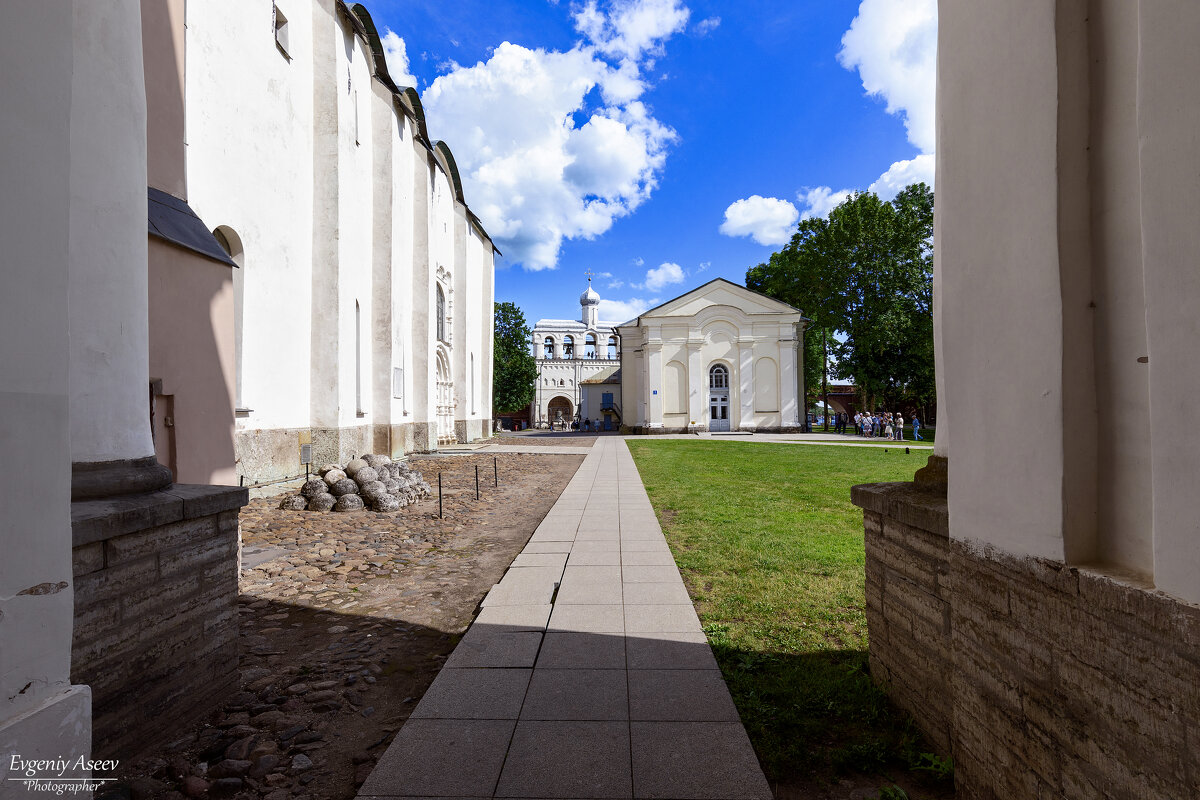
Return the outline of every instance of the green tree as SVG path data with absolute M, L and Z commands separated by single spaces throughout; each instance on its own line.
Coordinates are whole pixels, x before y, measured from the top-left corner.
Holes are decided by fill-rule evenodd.
M 530 404 L 535 394 L 535 384 L 538 372 L 536 362 L 530 351 L 531 332 L 526 323 L 523 313 L 513 302 L 495 303 L 494 312 L 494 323 L 493 414 L 513 413 Z
M 828 342 L 834 361 L 830 376 L 853 380 L 859 388 L 863 404 L 871 408 L 883 402 L 891 409 L 925 406 L 934 399 L 932 304 L 932 244 L 934 195 L 924 183 L 907 186 L 892 202 L 883 202 L 874 193 L 855 193 L 824 218 L 803 220 L 787 246 L 747 272 L 747 286 L 797 306 L 811 320 L 809 336 L 823 329 L 839 334 Z M 806 346 L 806 380 L 812 367 Z

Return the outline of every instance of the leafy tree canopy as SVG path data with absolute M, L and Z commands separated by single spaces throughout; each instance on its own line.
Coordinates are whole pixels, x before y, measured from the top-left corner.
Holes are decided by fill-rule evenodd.
M 531 404 L 535 394 L 535 384 L 538 374 L 535 360 L 530 352 L 531 331 L 527 324 L 522 311 L 513 302 L 495 303 L 494 312 L 494 329 L 493 410 L 495 414 L 512 413 Z
M 787 246 L 747 272 L 746 285 L 799 308 L 812 320 L 806 339 L 821 329 L 837 332 L 841 341 L 830 339 L 831 352 L 837 360 L 830 375 L 856 382 L 868 407 L 883 403 L 893 408 L 926 405 L 935 399 L 932 305 L 932 250 L 934 194 L 923 182 L 907 187 L 888 203 L 873 193 L 855 193 L 825 217 L 803 220 Z M 811 348 L 806 347 L 805 374 L 809 384 Z M 820 375 L 819 360 L 812 374 Z

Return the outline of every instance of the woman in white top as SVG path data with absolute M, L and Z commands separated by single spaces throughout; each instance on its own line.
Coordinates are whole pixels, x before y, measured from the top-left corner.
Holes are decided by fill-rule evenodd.
M 884 414 L 884 435 L 886 439 L 891 440 L 893 439 L 893 435 L 892 416 L 886 412 Z
M 895 419 L 896 441 L 903 441 L 903 430 L 904 420 L 901 413 L 897 412 L 895 415 Z

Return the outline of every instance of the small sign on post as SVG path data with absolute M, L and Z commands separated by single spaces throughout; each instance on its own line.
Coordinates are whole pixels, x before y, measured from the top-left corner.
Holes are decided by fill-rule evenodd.
M 306 483 L 310 478 L 310 469 L 312 445 L 310 444 L 300 444 L 300 457 L 301 463 L 305 465 L 306 471 Z

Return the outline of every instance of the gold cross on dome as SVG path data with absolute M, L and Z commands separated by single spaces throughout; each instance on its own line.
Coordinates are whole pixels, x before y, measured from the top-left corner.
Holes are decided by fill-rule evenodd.
M 589 267 L 584 273 L 590 283 L 594 274 Z

